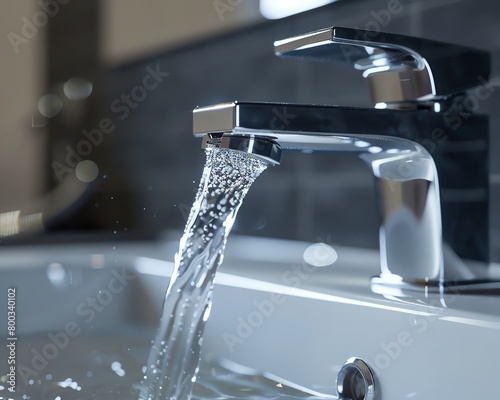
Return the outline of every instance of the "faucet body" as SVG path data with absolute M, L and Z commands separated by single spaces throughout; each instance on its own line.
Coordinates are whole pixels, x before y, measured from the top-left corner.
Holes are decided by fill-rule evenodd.
M 357 153 L 372 170 L 376 186 L 380 225 L 381 281 L 389 283 L 423 286 L 440 286 L 447 283 L 464 279 L 443 265 L 442 239 L 462 258 L 488 261 L 488 117 L 468 113 L 466 118 L 460 112 L 460 103 L 465 98 L 461 91 L 478 85 L 477 77 L 490 72 L 487 54 L 479 51 L 479 68 L 476 72 L 456 67 L 446 76 L 442 60 L 450 61 L 446 56 L 446 49 L 457 55 L 459 62 L 474 54 L 475 50 L 402 36 L 385 34 L 367 39 L 368 32 L 343 28 L 330 28 L 275 43 L 277 55 L 310 59 L 321 61 L 352 64 L 370 79 L 375 108 L 354 108 L 334 106 L 234 102 L 194 109 L 193 134 L 204 137 L 203 146 L 214 145 L 247 152 L 265 158 L 271 163 L 279 163 L 282 150 L 331 151 L 345 151 Z M 453 94 L 440 94 L 437 90 L 444 90 Z M 406 45 L 419 49 L 419 54 Z M 468 155 L 459 158 L 457 153 Z

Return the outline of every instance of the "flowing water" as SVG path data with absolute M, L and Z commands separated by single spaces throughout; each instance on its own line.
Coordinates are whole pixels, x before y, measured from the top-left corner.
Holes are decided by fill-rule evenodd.
M 263 399 L 319 399 L 332 398 L 283 381 L 276 377 L 219 360 L 211 364 L 203 363 L 200 371 L 200 354 L 203 331 L 210 312 L 213 281 L 217 267 L 221 264 L 226 241 L 242 201 L 252 183 L 267 166 L 264 161 L 240 152 L 216 148 L 207 149 L 207 159 L 197 195 L 189 216 L 175 261 L 175 268 L 167 290 L 159 329 L 151 348 L 142 341 L 128 341 L 123 337 L 100 338 L 93 340 L 78 338 L 43 371 L 32 370 L 20 377 L 20 388 L 15 395 L 7 393 L 5 384 L 0 379 L 0 399 L 101 400 L 142 400 Z M 19 355 L 19 364 L 30 365 L 33 355 L 27 350 L 36 348 L 38 339 L 25 342 Z M 143 365 L 147 348 L 149 352 L 147 366 Z M 333 393 L 333 388 L 328 388 L 327 393 Z M 5 382 L 6 376 L 0 376 Z
M 150 350 L 150 342 L 144 338 L 152 331 L 128 333 L 126 329 L 120 333 L 120 337 L 100 335 L 96 338 L 85 335 L 73 339 L 69 346 L 43 370 L 18 373 L 17 388 L 16 393 L 7 392 L 7 384 L 0 378 L 0 399 L 25 400 L 137 400 L 143 387 L 140 382 L 145 370 L 144 360 Z M 321 400 L 335 398 L 312 391 L 268 374 L 257 371 L 223 360 L 205 360 L 200 365 L 199 375 L 193 389 L 191 400 L 273 400 L 277 399 L 290 400 Z M 23 338 L 22 346 L 19 345 L 18 364 L 31 369 L 32 349 L 40 349 L 47 341 L 47 334 L 32 338 Z M 332 381 L 332 387 L 316 389 L 322 392 L 335 393 Z
M 221 264 L 226 241 L 242 202 L 252 183 L 265 169 L 267 165 L 263 160 L 237 151 L 217 148 L 208 148 L 206 162 L 198 192 L 190 213 L 175 261 L 175 268 L 167 290 L 159 330 L 149 355 L 141 400 L 165 400 L 189 399 L 197 376 L 203 331 L 210 312 L 213 282 L 217 267 Z

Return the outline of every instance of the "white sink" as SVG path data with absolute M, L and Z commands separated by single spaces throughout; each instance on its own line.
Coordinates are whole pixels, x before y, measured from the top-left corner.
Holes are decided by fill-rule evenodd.
M 494 398 L 500 353 L 500 296 L 449 295 L 442 299 L 435 297 L 399 298 L 374 294 L 370 288 L 370 278 L 378 273 L 378 253 L 374 251 L 333 246 L 334 252 L 319 254 L 336 262 L 322 267 L 312 267 L 304 261 L 304 253 L 311 244 L 306 243 L 232 236 L 229 241 L 224 262 L 217 276 L 212 311 L 203 342 L 203 362 L 222 359 L 272 374 L 315 391 L 334 395 L 337 374 L 347 359 L 357 356 L 368 364 L 375 376 L 379 400 L 418 399 L 451 399 Z M 18 364 L 29 365 L 33 357 L 32 348 L 43 349 L 43 340 L 49 343 L 48 331 L 54 335 L 71 329 L 82 330 L 61 352 L 67 358 L 76 352 L 71 346 L 83 339 L 96 337 L 111 338 L 115 345 L 132 337 L 143 344 L 143 350 L 133 354 L 139 360 L 147 355 L 147 346 L 154 334 L 177 243 L 177 234 L 159 243 L 107 244 L 10 248 L 0 253 L 0 294 L 6 299 L 8 287 L 16 287 L 17 336 Z M 17 393 L 32 389 L 38 378 L 45 379 L 50 372 L 50 364 L 27 386 L 17 372 Z M 1 372 L 8 356 L 6 346 L 1 346 L 0 353 Z M 0 398 L 8 398 L 8 383 L 1 383 Z M 2 306 L 0 313 L 1 326 L 6 327 L 6 307 Z M 29 343 L 34 334 L 43 339 L 37 347 Z M 140 372 L 127 374 L 127 380 L 140 379 Z M 80 360 L 66 367 L 69 376 Z

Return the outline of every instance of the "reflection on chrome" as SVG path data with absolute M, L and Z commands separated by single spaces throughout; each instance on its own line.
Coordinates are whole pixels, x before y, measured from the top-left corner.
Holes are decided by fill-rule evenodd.
M 287 113 L 295 116 L 287 125 L 275 130 L 266 125 L 267 117 L 262 117 L 262 122 L 256 117 L 270 115 L 280 105 L 268 103 L 232 103 L 194 109 L 194 135 L 203 137 L 202 147 L 209 142 L 213 145 L 243 151 L 276 163 L 280 162 L 282 150 L 303 150 L 335 152 L 354 152 L 370 167 L 374 175 L 380 219 L 379 239 L 381 256 L 381 279 L 389 283 L 404 282 L 417 285 L 427 284 L 442 285 L 444 274 L 443 269 L 441 215 L 438 177 L 433 158 L 423 146 L 415 142 L 394 136 L 359 134 L 355 132 L 362 130 L 349 115 L 357 110 L 335 108 L 331 111 L 327 108 L 296 105 L 287 105 Z M 332 134 L 327 131 L 305 131 L 300 120 L 310 118 L 310 114 L 316 114 L 324 126 L 330 126 L 325 122 L 334 115 L 339 118 L 332 123 Z M 243 145 L 250 141 L 260 144 L 255 146 Z M 335 122 L 342 133 L 335 133 Z M 217 135 L 212 132 L 223 132 Z
M 368 148 L 368 151 L 373 154 L 376 154 L 382 152 L 382 148 L 377 146 L 372 146 Z
M 365 147 L 369 147 L 372 145 L 369 142 L 361 140 L 356 140 L 354 143 L 355 146 L 358 147 L 362 148 Z

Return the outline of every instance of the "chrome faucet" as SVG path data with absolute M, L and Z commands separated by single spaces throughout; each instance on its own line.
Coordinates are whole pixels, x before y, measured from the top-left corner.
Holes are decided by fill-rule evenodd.
M 333 151 L 356 152 L 372 170 L 375 180 L 380 222 L 379 238 L 381 273 L 372 284 L 422 290 L 441 290 L 449 285 L 478 284 L 478 276 L 460 272 L 443 261 L 443 240 L 460 258 L 488 261 L 488 163 L 487 159 L 488 123 L 487 117 L 473 114 L 461 119 L 460 127 L 451 123 L 459 114 L 459 106 L 465 99 L 465 91 L 488 81 L 490 70 L 490 58 L 487 52 L 465 47 L 399 35 L 345 28 L 333 27 L 275 42 L 275 51 L 278 56 L 348 65 L 359 70 L 369 81 L 374 108 L 362 108 L 274 103 L 235 102 L 196 108 L 193 115 L 193 135 L 203 137 L 202 147 L 217 146 L 246 152 L 263 158 L 272 164 L 279 164 L 282 150 Z M 473 143 L 477 152 L 468 154 L 465 160 L 456 157 L 456 152 Z M 481 194 L 473 201 L 466 202 L 454 197 L 467 193 Z M 473 179 L 460 176 L 472 171 Z M 276 119 L 277 111 L 283 118 Z

